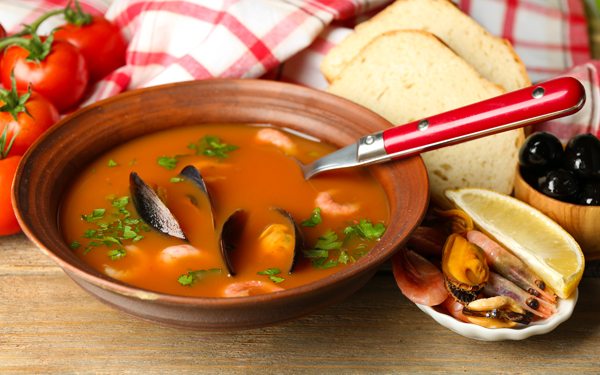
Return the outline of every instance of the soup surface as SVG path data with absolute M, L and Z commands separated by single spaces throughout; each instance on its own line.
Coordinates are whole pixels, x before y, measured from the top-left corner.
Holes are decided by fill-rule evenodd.
M 103 155 L 81 172 L 64 198 L 59 213 L 59 220 L 65 241 L 81 259 L 103 273 L 127 283 L 150 290 L 179 295 L 215 297 L 252 295 L 292 288 L 326 277 L 357 261 L 376 245 L 385 230 L 389 216 L 385 194 L 377 182 L 364 168 L 353 168 L 322 173 L 306 181 L 291 155 L 306 164 L 334 150 L 331 146 L 270 127 L 220 124 L 184 127 L 147 135 L 119 146 Z M 135 173 L 154 190 L 176 219 L 188 241 L 161 233 L 142 220 L 136 211 L 130 189 L 130 172 Z M 237 238 L 229 252 L 234 275 L 230 274 L 220 252 L 219 237 L 225 221 L 239 208 L 245 211 L 248 220 L 243 230 L 234 231 Z M 202 176 L 214 204 L 214 224 L 211 218 L 208 199 L 202 200 L 197 187 L 178 174 L 188 165 L 196 167 Z M 287 211 L 295 220 L 304 240 L 293 271 L 289 274 L 295 240 L 293 227 L 279 209 Z

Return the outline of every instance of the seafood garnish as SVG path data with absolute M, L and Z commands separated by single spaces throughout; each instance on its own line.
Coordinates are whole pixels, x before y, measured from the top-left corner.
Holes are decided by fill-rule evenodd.
M 448 298 L 440 305 L 443 307 L 456 319 L 467 323 L 472 323 L 462 312 L 464 305 L 461 303 L 456 301 L 452 296 L 448 296 Z
M 266 128 L 260 130 L 257 134 L 257 139 L 262 142 L 266 143 L 270 143 L 275 146 L 280 148 L 289 153 L 293 152 L 295 150 L 296 146 L 292 140 L 286 135 L 281 131 L 271 128 Z
M 393 272 L 398 285 L 404 295 L 413 302 L 423 305 L 432 306 L 438 305 L 448 298 L 448 294 L 444 286 L 444 279 L 439 269 L 426 259 L 403 246 L 392 258 Z
M 421 254 L 440 255 L 447 236 L 443 233 L 435 228 L 420 226 L 415 231 L 407 243 L 407 247 Z
M 135 172 L 131 172 L 130 177 L 130 191 L 135 209 L 140 217 L 150 226 L 158 231 L 177 238 L 187 241 L 187 239 L 176 219 L 167 207 L 152 188 L 143 181 Z
M 293 238 L 289 238 L 289 235 L 284 236 L 290 240 L 290 244 L 293 245 L 292 259 L 288 273 L 291 274 L 301 253 L 304 248 L 304 242 L 303 238 L 302 233 L 299 228 L 291 214 L 288 211 L 275 207 L 270 208 L 280 213 L 284 217 L 285 217 L 293 229 Z M 271 226 L 265 230 L 264 234 Z M 264 239 L 262 235 L 260 236 Z
M 328 192 L 320 192 L 317 197 L 315 201 L 315 205 L 321 209 L 323 213 L 327 213 L 333 215 L 350 215 L 356 212 L 359 208 L 359 206 L 355 204 L 349 203 L 342 204 L 336 203 Z
M 556 305 L 556 299 L 553 293 L 546 288 L 544 281 L 535 275 L 526 264 L 517 257 L 482 233 L 478 231 L 469 231 L 466 238 L 471 242 L 479 246 L 485 251 L 488 264 L 492 266 L 496 272 L 517 285 L 524 290 L 533 295 Z
M 248 216 L 245 210 L 241 209 L 238 209 L 226 220 L 222 228 L 219 243 L 222 257 L 231 276 L 235 276 L 236 274 L 233 269 L 231 259 L 230 253 L 236 250 L 241 234 L 247 222 Z
M 508 328 L 513 327 L 519 323 L 527 325 L 531 322 L 533 315 L 529 312 L 524 311 L 512 298 L 500 296 L 483 299 L 479 299 L 471 302 L 463 308 L 462 313 L 467 316 L 468 320 L 476 324 L 489 328 Z
M 469 242 L 460 235 L 455 233 L 449 236 L 443 248 L 442 255 L 442 270 L 447 290 L 457 301 L 466 304 L 476 299 L 488 280 L 489 270 L 486 260 L 484 251 L 476 245 Z
M 208 200 L 208 207 L 211 213 L 211 218 L 214 228 L 215 226 L 215 212 L 214 203 L 210 193 L 207 188 L 203 179 L 199 171 L 196 167 L 192 165 L 188 165 L 180 172 L 179 176 L 184 178 L 184 180 L 189 181 L 194 185 L 203 196 L 204 197 L 200 197 L 192 195 L 187 195 L 190 199 L 193 205 L 200 208 L 200 201 L 204 200 Z
M 483 291 L 483 294 L 488 297 L 501 296 L 509 297 L 513 299 L 524 309 L 540 317 L 547 318 L 556 312 L 556 307 L 552 304 L 544 300 L 538 299 L 520 288 L 518 286 L 494 272 L 490 272 L 489 278 L 488 282 Z

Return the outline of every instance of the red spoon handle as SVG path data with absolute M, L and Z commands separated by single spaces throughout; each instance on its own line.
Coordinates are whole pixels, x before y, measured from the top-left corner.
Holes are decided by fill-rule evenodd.
M 387 154 L 393 158 L 405 157 L 501 132 L 568 115 L 576 112 L 582 107 L 585 100 L 585 90 L 579 81 L 570 77 L 564 77 L 551 80 L 497 97 L 383 131 L 384 146 Z

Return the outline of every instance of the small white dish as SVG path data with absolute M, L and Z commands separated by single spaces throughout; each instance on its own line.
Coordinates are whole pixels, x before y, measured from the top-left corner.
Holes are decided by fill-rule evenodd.
M 465 337 L 478 340 L 487 341 L 518 340 L 522 340 L 535 335 L 545 334 L 553 330 L 560 324 L 568 319 L 572 314 L 578 298 L 578 288 L 567 299 L 558 301 L 556 314 L 549 318 L 531 322 L 528 326 L 520 324 L 512 328 L 490 329 L 473 324 L 462 322 L 456 319 L 448 314 L 440 312 L 432 307 L 416 304 L 420 309 L 426 313 L 443 326 Z

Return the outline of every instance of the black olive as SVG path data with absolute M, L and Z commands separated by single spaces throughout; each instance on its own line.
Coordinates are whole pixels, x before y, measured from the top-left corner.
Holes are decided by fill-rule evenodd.
M 530 135 L 525 141 L 521 147 L 519 153 L 519 161 L 520 165 L 532 173 L 536 173 L 540 175 L 552 169 L 562 168 L 564 160 L 564 153 L 562 144 L 556 136 L 547 132 L 538 132 Z
M 590 181 L 600 181 L 600 140 L 595 136 L 588 133 L 575 135 L 568 143 L 565 149 L 565 167 L 576 175 L 580 179 Z
M 569 171 L 562 169 L 558 169 L 547 173 L 545 177 L 540 178 L 539 183 L 539 189 L 544 194 L 555 199 L 567 202 L 573 202 L 577 196 L 578 192 L 578 182 L 576 177 Z
M 590 183 L 583 186 L 580 193 L 580 197 L 578 203 L 581 205 L 600 206 L 600 183 L 596 182 L 597 183 Z

